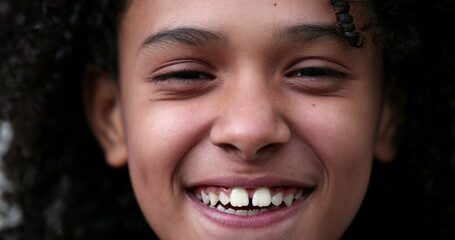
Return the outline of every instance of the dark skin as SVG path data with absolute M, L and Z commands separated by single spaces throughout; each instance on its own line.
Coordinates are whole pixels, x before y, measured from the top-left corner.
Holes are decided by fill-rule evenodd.
M 0 22 L 9 22 L 0 31 L 1 50 L 0 55 L 6 57 L 0 66 L 1 75 L 0 96 L 2 107 L 0 111 L 1 118 L 11 120 L 15 131 L 12 147 L 5 159 L 8 176 L 20 187 L 18 191 L 9 194 L 8 199 L 24 208 L 24 224 L 9 230 L 2 230 L 0 236 L 16 235 L 20 239 L 124 239 L 126 234 L 133 239 L 149 238 L 151 234 L 137 207 L 132 194 L 126 169 L 115 170 L 106 166 L 99 149 L 86 125 L 80 97 L 80 84 L 85 67 L 88 63 L 110 71 L 115 76 L 115 68 L 107 47 L 116 44 L 102 44 L 113 35 L 112 18 L 103 14 L 100 23 L 93 19 L 101 13 L 113 13 L 117 11 L 95 11 L 107 8 L 98 2 L 54 3 L 39 8 L 19 1 L 3 1 L 9 3 L 9 10 L 0 13 Z M 449 103 L 453 101 L 453 62 L 452 29 L 453 3 L 449 1 L 437 1 L 433 3 L 407 3 L 403 1 L 379 1 L 379 9 L 397 9 L 393 11 L 381 11 L 386 27 L 397 38 L 387 44 L 390 55 L 387 59 L 389 71 L 398 74 L 400 81 L 397 85 L 406 92 L 405 131 L 400 140 L 398 155 L 394 162 L 387 165 L 375 164 L 373 168 L 371 188 L 358 215 L 345 235 L 347 239 L 400 239 L 404 237 L 436 239 L 453 239 L 453 210 L 454 195 L 449 183 L 455 181 L 450 159 L 453 154 L 454 139 L 451 135 L 453 111 Z M 61 213 L 62 218 L 61 231 L 46 224 L 46 210 L 59 195 L 69 210 Z M 422 31 L 423 46 L 416 54 L 409 56 L 406 49 L 418 38 L 412 35 L 413 29 Z M 70 190 L 62 194 L 62 179 L 70 180 Z M 78 16 L 77 24 L 71 24 L 70 16 Z M 63 30 L 70 31 L 72 36 L 63 38 Z M 402 99 L 401 95 L 392 92 L 392 99 Z M 41 22 L 44 26 L 43 30 L 32 27 Z M 81 11 L 66 4 L 82 5 Z M 26 16 L 23 22 L 15 20 L 22 14 Z M 27 182 L 23 176 L 29 176 L 36 181 Z M 43 2 L 37 1 L 35 5 L 44 6 Z M 48 21 L 55 17 L 60 21 Z M 46 13 L 38 14 L 43 9 Z M 31 173 L 40 172 L 39 176 Z

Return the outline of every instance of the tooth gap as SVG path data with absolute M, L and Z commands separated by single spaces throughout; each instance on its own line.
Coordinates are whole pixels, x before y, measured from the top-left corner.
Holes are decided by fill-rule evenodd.
M 253 198 L 248 198 L 249 203 L 248 206 L 236 207 L 232 206 L 230 202 L 223 201 L 227 204 L 225 205 L 219 198 L 220 194 L 212 194 L 217 196 L 213 200 L 213 204 L 211 200 L 206 204 L 207 200 L 211 194 L 209 192 L 205 193 L 203 190 L 200 192 L 195 192 L 194 194 L 196 198 L 202 202 L 210 207 L 215 208 L 219 205 L 223 206 L 225 209 L 242 210 L 250 211 L 257 210 L 261 211 L 262 210 L 267 210 L 280 208 L 284 207 L 288 207 L 285 202 L 284 199 L 290 195 L 288 194 L 282 194 L 283 199 L 280 205 L 277 206 L 276 207 L 272 201 L 268 206 L 253 206 Z M 288 204 L 290 201 L 290 207 L 296 201 L 303 197 L 304 197 L 311 193 L 315 189 L 302 189 L 295 193 L 294 192 L 292 199 L 288 199 Z M 272 198 L 277 195 L 277 193 L 273 194 L 272 192 Z M 228 197 L 230 196 L 225 196 Z

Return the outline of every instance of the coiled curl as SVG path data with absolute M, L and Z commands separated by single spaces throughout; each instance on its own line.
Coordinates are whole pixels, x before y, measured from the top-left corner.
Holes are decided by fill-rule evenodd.
M 340 33 L 346 38 L 349 44 L 353 47 L 362 47 L 365 41 L 364 36 L 360 33 L 355 31 L 356 27 L 353 22 L 354 18 L 350 14 L 350 5 L 347 1 L 339 0 L 331 0 L 331 4 L 336 10 L 336 17 Z

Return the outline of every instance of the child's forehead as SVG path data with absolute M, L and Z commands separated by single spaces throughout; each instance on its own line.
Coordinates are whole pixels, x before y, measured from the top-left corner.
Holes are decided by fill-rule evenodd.
M 204 1 L 192 0 L 184 1 L 136 1 L 132 2 L 125 14 L 120 29 L 119 42 L 121 47 L 127 45 L 135 48 L 136 54 L 156 47 L 171 47 L 181 43 L 192 46 L 210 47 L 223 46 L 244 45 L 248 42 L 255 41 L 257 45 L 269 41 L 262 46 L 295 43 L 301 44 L 321 40 L 334 44 L 339 48 L 350 49 L 347 39 L 340 31 L 337 25 L 337 11 L 328 1 L 310 0 L 286 0 L 277 2 L 269 1 L 242 1 L 238 0 L 228 1 L 210 0 Z
M 178 54 L 184 51 L 194 51 L 204 48 L 206 51 L 223 48 L 223 57 L 234 56 L 239 56 L 247 54 L 251 56 L 258 54 L 265 58 L 269 58 L 285 48 L 304 45 L 318 51 L 335 52 L 330 54 L 344 55 L 359 59 L 369 54 L 360 54 L 355 47 L 351 47 L 346 37 L 339 29 L 337 23 L 337 10 L 329 2 L 316 0 L 285 0 L 278 2 L 276 7 L 274 1 L 243 1 L 237 0 L 227 1 L 209 0 L 205 1 L 193 0 L 183 1 L 134 1 L 129 7 L 124 16 L 119 33 L 119 59 L 121 68 L 133 68 L 134 64 L 128 67 L 123 65 L 136 63 L 137 66 L 142 59 L 150 59 L 143 56 L 157 53 Z M 374 45 L 371 41 L 367 41 L 367 45 Z M 366 52 L 376 52 L 375 48 Z
M 319 37 L 323 31 L 311 31 L 317 28 L 300 27 L 304 25 L 318 25 L 331 26 L 333 29 L 325 28 L 325 33 L 336 32 L 337 30 L 333 28 L 336 24 L 335 10 L 327 1 L 307 0 L 287 0 L 276 3 L 272 1 L 241 1 L 237 0 L 229 1 L 207 0 L 209 1 L 190 0 L 188 1 L 136 1 L 132 2 L 125 14 L 120 29 L 120 34 L 129 35 L 133 32 L 142 33 L 142 41 L 149 41 L 151 36 L 170 29 L 183 28 L 189 28 L 208 29 L 212 32 L 216 31 L 218 36 L 222 34 L 226 39 L 233 38 L 226 35 L 244 36 L 243 41 L 247 41 L 255 35 L 265 35 L 292 39 L 292 33 L 296 39 L 300 37 L 302 32 L 313 32 L 312 37 Z M 335 36 L 335 34 L 324 34 L 328 36 Z
M 329 1 L 309 0 L 288 0 L 276 2 L 272 1 L 243 1 L 237 0 L 229 1 L 209 0 L 205 1 L 195 0 L 188 0 L 184 1 L 180 0 L 172 1 L 159 0 L 155 1 L 132 1 L 127 8 L 126 17 L 134 16 L 138 19 L 144 20 L 151 17 L 155 20 L 154 23 L 159 25 L 162 21 L 167 24 L 209 24 L 215 22 L 224 21 L 228 20 L 234 23 L 240 23 L 259 27 L 261 22 L 284 21 L 290 21 L 297 16 L 302 21 L 310 21 L 324 17 L 329 17 L 335 21 L 334 15 L 335 11 Z

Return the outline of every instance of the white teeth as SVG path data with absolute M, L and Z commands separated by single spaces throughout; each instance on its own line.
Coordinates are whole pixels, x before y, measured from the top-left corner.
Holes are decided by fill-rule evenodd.
M 237 210 L 236 213 L 236 215 L 245 216 L 247 216 L 248 212 L 248 210 Z
M 218 210 L 224 212 L 225 210 L 225 208 L 220 204 L 215 208 Z
M 300 199 L 303 195 L 303 190 L 299 190 L 295 196 L 294 197 L 295 201 L 296 200 Z
M 274 206 L 278 206 L 282 204 L 283 200 L 283 194 L 281 193 L 280 193 L 276 194 L 276 195 L 272 197 L 272 203 Z
M 235 187 L 237 188 L 233 188 L 230 197 L 230 202 L 232 206 L 237 207 L 249 206 L 249 201 L 248 194 L 245 188 L 241 188 Z
M 195 196 L 198 200 L 202 200 L 202 196 L 196 193 Z
M 253 193 L 252 204 L 254 206 L 265 207 L 269 206 L 272 200 L 270 190 L 267 188 L 263 187 L 261 188 L 257 188 L 254 194 Z
M 287 207 L 291 206 L 295 200 L 298 200 L 303 197 L 303 190 L 301 189 L 295 193 L 291 193 L 285 196 L 284 196 L 283 192 L 277 192 L 272 197 L 270 188 L 264 187 L 258 187 L 254 192 L 251 201 L 252 206 L 265 209 L 240 210 L 230 209 L 225 209 L 225 207 L 230 205 L 234 207 L 244 207 L 249 205 L 249 194 L 246 188 L 236 187 L 231 189 L 229 197 L 225 190 L 221 190 L 218 194 L 210 191 L 207 195 L 202 189 L 199 193 L 195 193 L 195 197 L 211 208 L 216 208 L 220 211 L 244 216 L 248 216 L 261 213 L 265 210 L 273 210 L 278 208 L 284 202 Z M 222 204 L 218 204 L 219 201 Z
M 229 214 L 235 214 L 236 212 L 236 210 L 230 208 L 225 211 L 225 212 Z
M 251 210 L 235 210 L 230 208 L 226 209 L 220 204 L 219 204 L 216 208 L 218 211 L 230 214 L 242 216 L 252 216 L 269 211 L 268 209 L 264 209 L 258 210 L 259 209 Z M 215 207 L 210 206 L 210 207 L 215 208 Z
M 253 210 L 248 210 L 248 216 L 251 216 L 259 214 L 261 212 L 257 209 Z
M 210 200 L 209 196 L 202 191 L 201 190 L 201 194 L 203 203 L 207 205 L 208 203 L 209 205 Z
M 287 195 L 283 200 L 288 207 L 291 206 L 293 201 L 294 195 L 292 192 L 291 194 Z
M 211 205 L 214 206 L 218 203 L 219 199 L 218 195 L 215 194 L 210 192 L 209 194 L 210 202 Z
M 222 191 L 219 195 L 219 200 L 223 205 L 227 205 L 230 201 L 229 197 L 227 197 L 227 195 L 223 192 Z

